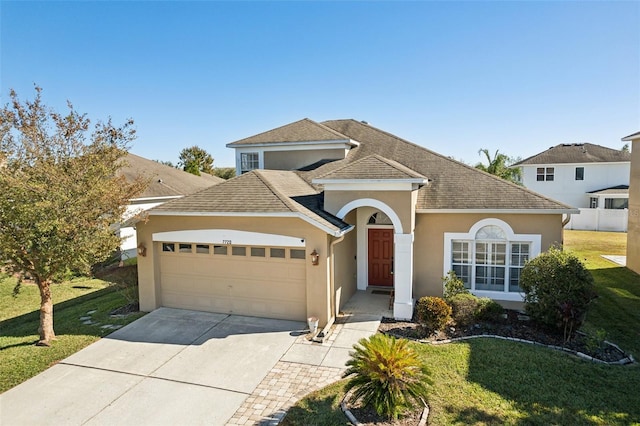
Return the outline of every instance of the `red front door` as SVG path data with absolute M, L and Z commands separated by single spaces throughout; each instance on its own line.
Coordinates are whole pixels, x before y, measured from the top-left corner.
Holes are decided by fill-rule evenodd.
M 369 285 L 378 286 L 393 286 L 393 229 L 375 229 L 373 228 L 368 230 L 368 277 Z

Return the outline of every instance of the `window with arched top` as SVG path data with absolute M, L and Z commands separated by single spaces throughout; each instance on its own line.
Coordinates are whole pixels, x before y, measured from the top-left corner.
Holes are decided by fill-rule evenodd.
M 385 213 L 381 212 L 376 212 L 370 216 L 369 221 L 368 219 L 368 224 L 383 225 L 392 225 L 392 221 L 391 220 Z
M 505 240 L 506 236 L 505 232 L 499 227 L 495 225 L 489 225 L 483 227 L 477 231 L 475 239 L 478 240 Z
M 541 235 L 515 234 L 507 223 L 497 219 L 484 219 L 472 227 L 468 233 L 445 233 L 445 273 L 452 269 L 470 291 L 493 296 L 496 292 L 517 294 L 522 292 L 519 283 L 521 270 L 529 259 L 539 254 Z

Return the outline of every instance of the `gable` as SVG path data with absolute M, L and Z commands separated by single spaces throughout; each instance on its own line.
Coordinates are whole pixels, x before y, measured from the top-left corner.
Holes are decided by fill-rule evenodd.
M 319 142 L 337 141 L 348 142 L 349 138 L 332 129 L 307 118 L 252 136 L 227 144 L 227 147 L 259 146 L 290 143 Z

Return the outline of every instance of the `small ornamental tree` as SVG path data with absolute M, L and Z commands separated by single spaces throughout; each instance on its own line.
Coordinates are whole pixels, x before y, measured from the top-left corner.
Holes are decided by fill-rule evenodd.
M 520 284 L 525 294 L 525 310 L 536 321 L 546 326 L 564 332 L 565 340 L 569 340 L 576 329 L 581 325 L 585 318 L 589 304 L 595 296 L 593 279 L 590 273 L 576 256 L 554 246 L 546 252 L 527 262 L 521 273 Z
M 416 305 L 416 314 L 418 322 L 427 332 L 432 333 L 438 332 L 444 328 L 451 318 L 452 310 L 445 300 L 439 297 L 431 296 L 427 296 L 419 299 Z
M 194 146 L 183 149 L 179 155 L 179 165 L 187 172 L 198 176 L 203 172 L 212 175 L 214 174 L 214 170 L 213 166 L 214 160 L 212 156 L 204 149 L 194 145 Z
M 443 282 L 443 297 L 448 303 L 455 296 L 459 294 L 470 294 L 469 290 L 466 288 L 462 279 L 458 278 L 456 274 L 453 270 L 450 270 L 445 277 L 442 278 Z
M 407 409 L 422 402 L 427 397 L 428 387 L 432 384 L 427 366 L 417 353 L 412 349 L 407 340 L 381 334 L 376 334 L 367 339 L 361 339 L 354 347 L 355 352 L 351 353 L 351 358 L 346 364 L 348 368 L 342 376 L 349 377 L 346 387 L 347 391 L 353 389 L 351 401 L 361 400 L 363 404 L 374 408 L 379 415 L 395 419 Z
M 55 337 L 53 322 L 52 284 L 60 280 L 68 270 L 88 274 L 92 265 L 105 259 L 118 248 L 120 241 L 112 226 L 120 221 L 126 205 L 145 185 L 142 179 L 130 183 L 116 173 L 121 166 L 129 142 L 133 140 L 135 133 L 131 119 L 118 128 L 109 121 L 96 123 L 91 130 L 89 119 L 75 111 L 69 102 L 67 113 L 61 114 L 51 110 L 42 103 L 40 87 L 36 87 L 35 100 L 21 102 L 14 91 L 10 92 L 10 103 L 0 110 L 0 261 L 7 262 L 14 272 L 31 276 L 40 290 L 40 311 L 39 344 L 48 346 Z
M 222 167 L 218 168 L 214 168 L 213 171 L 213 175 L 221 178 L 227 180 L 232 178 L 236 176 L 236 171 L 234 167 Z

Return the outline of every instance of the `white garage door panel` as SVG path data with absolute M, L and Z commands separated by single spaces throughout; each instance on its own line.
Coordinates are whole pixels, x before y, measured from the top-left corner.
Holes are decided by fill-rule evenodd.
M 286 319 L 305 320 L 306 310 L 305 262 L 297 259 L 275 259 L 246 256 L 223 256 L 181 253 L 160 253 L 161 297 L 163 306 L 234 314 Z

